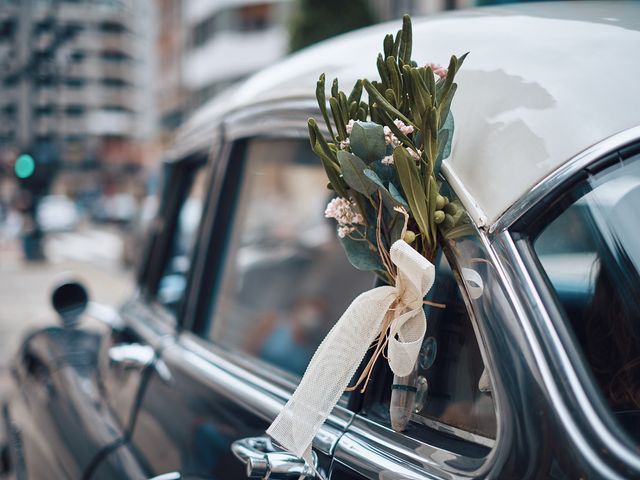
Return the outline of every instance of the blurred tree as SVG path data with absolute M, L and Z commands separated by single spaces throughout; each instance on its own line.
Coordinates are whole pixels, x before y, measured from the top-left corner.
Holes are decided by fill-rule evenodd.
M 290 24 L 290 51 L 295 51 L 324 39 L 346 32 L 375 23 L 376 19 L 369 5 L 367 0 L 296 0 Z

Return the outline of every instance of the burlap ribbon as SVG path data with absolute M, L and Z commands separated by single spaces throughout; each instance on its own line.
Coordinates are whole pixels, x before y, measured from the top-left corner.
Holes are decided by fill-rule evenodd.
M 328 334 L 315 352 L 300 383 L 291 398 L 267 430 L 267 434 L 287 450 L 304 459 L 311 465 L 311 445 L 314 437 L 335 406 L 351 380 L 370 346 L 379 335 L 382 327 L 389 325 L 388 350 L 389 366 L 395 375 L 405 376 L 411 373 L 417 359 L 426 330 L 426 319 L 423 309 L 423 298 L 432 286 L 435 278 L 435 269 L 433 265 L 403 240 L 398 240 L 391 247 L 390 256 L 398 271 L 395 286 L 383 286 L 364 292 L 354 300 Z M 384 320 L 388 315 L 393 315 L 390 323 Z

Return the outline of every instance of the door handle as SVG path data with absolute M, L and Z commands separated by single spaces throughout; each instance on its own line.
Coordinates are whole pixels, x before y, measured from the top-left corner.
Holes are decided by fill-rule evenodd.
M 142 370 L 149 366 L 153 366 L 154 370 L 162 380 L 168 383 L 172 380 L 171 374 L 165 362 L 156 357 L 156 353 L 151 346 L 134 343 L 129 344 L 121 344 L 110 347 L 108 351 L 109 362 L 112 366 L 116 365 L 123 370 Z
M 294 479 L 303 480 L 316 478 L 317 464 L 317 455 L 312 451 L 314 463 L 313 467 L 308 465 L 304 460 L 292 454 L 275 448 L 270 437 L 251 437 L 232 442 L 231 449 L 234 455 L 242 462 L 246 464 L 247 477 L 273 480 L 288 479 Z

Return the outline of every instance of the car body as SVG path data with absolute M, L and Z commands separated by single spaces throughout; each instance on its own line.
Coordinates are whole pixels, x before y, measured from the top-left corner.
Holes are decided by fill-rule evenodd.
M 393 432 L 388 419 L 389 370 L 379 362 L 366 392 L 345 395 L 313 440 L 319 478 L 343 479 L 510 478 L 640 478 L 637 409 L 615 408 L 593 372 L 572 315 L 589 315 L 598 286 L 587 267 L 611 237 L 627 242 L 634 223 L 635 174 L 610 182 L 598 172 L 627 172 L 637 164 L 640 124 L 637 50 L 640 45 L 640 5 L 633 2 L 571 2 L 471 10 L 414 21 L 414 57 L 420 62 L 446 62 L 450 54 L 472 51 L 458 77 L 460 88 L 453 106 L 456 125 L 451 157 L 443 163 L 443 188 L 467 210 L 466 228 L 441 232 L 442 248 L 436 261 L 437 281 L 431 299 L 447 307 L 427 307 L 428 336 L 435 338 L 420 358 L 422 393 L 406 432 Z M 158 216 L 153 222 L 134 295 L 119 309 L 93 305 L 78 319 L 63 316 L 64 325 L 32 333 L 23 344 L 12 370 L 18 386 L 3 408 L 11 472 L 18 478 L 244 478 L 247 473 L 272 478 L 312 478 L 309 468 L 265 439 L 264 432 L 295 388 L 314 346 L 356 293 L 373 286 L 374 278 L 350 268 L 322 211 L 329 194 L 320 164 L 309 151 L 305 119 L 320 114 L 313 96 L 320 72 L 351 86 L 358 77 L 375 77 L 374 62 L 384 34 L 399 27 L 394 22 L 348 34 L 294 55 L 205 106 L 181 130 L 164 166 L 164 180 Z M 597 249 L 574 248 L 576 220 L 585 218 L 602 239 Z M 564 201 L 586 182 L 609 199 L 599 211 L 582 188 L 582 203 Z M 623 208 L 628 221 L 602 227 Z M 191 215 L 196 210 L 204 212 L 194 236 Z M 555 224 L 570 210 L 574 223 Z

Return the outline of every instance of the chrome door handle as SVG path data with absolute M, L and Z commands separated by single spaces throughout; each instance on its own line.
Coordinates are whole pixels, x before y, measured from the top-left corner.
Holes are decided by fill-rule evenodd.
M 266 437 L 251 437 L 232 442 L 231 449 L 234 455 L 241 461 L 246 464 L 247 477 L 275 480 L 296 478 L 300 480 L 316 478 L 315 472 L 317 468 L 317 455 L 312 451 L 314 463 L 313 467 L 309 466 L 304 460 L 290 453 L 278 450 L 274 446 L 270 438 Z
M 154 350 L 151 346 L 133 343 L 129 344 L 121 344 L 113 346 L 108 350 L 109 361 L 111 365 L 117 365 L 123 370 L 142 370 L 151 365 L 162 380 L 168 383 L 172 380 L 171 374 L 166 364 L 160 358 L 156 358 L 156 354 Z

